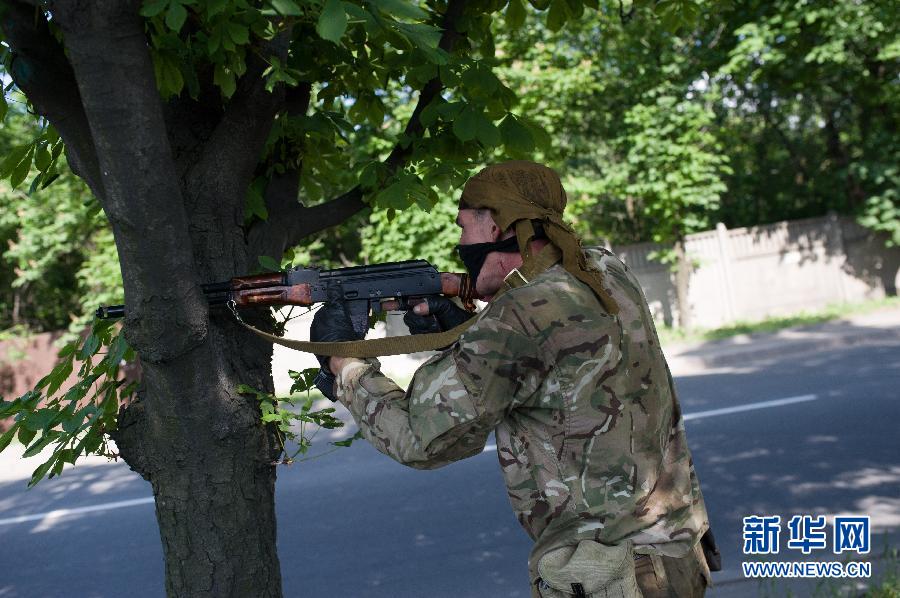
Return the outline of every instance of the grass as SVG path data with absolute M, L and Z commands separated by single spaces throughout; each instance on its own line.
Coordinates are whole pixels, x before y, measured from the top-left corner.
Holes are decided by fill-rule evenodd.
M 885 298 L 850 304 L 832 304 L 820 310 L 799 313 L 788 316 L 772 317 L 753 322 L 739 321 L 724 327 L 712 329 L 698 329 L 688 333 L 676 328 L 662 326 L 657 329 L 662 344 L 698 342 L 718 340 L 739 335 L 773 332 L 792 327 L 817 324 L 834 320 L 850 315 L 867 313 L 891 307 L 900 307 L 900 297 Z
M 867 598 L 900 598 L 900 549 L 893 547 L 886 547 L 881 557 L 883 572 L 879 579 L 874 582 L 876 584 L 869 588 L 864 595 Z

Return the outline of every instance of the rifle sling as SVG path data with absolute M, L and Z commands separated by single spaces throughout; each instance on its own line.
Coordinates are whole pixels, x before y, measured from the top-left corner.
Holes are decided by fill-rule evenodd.
M 340 342 L 318 342 L 294 340 L 276 336 L 258 329 L 244 322 L 238 317 L 239 324 L 270 342 L 296 350 L 320 355 L 341 357 L 364 358 L 438 350 L 453 344 L 479 318 L 475 317 L 445 332 Z M 554 245 L 548 245 L 537 255 L 532 258 L 518 270 L 513 270 L 507 278 L 505 287 L 495 297 L 509 289 L 525 284 L 536 275 L 558 262 L 562 254 Z

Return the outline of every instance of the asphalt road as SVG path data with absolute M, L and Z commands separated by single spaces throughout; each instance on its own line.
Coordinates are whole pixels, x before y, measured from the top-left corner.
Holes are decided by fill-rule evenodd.
M 882 575 L 890 565 L 878 556 L 882 544 L 900 547 L 900 342 L 824 350 L 784 360 L 749 359 L 736 366 L 676 378 L 687 422 L 688 438 L 726 566 L 710 596 L 784 595 L 787 584 L 743 580 L 741 573 L 741 519 L 746 515 L 841 514 L 871 514 L 876 543 L 871 556 L 874 576 Z M 277 491 L 280 557 L 286 596 L 327 597 L 528 597 L 525 561 L 531 544 L 510 511 L 494 451 L 430 473 L 406 469 L 361 443 L 319 459 L 280 470 Z M 147 484 L 121 464 L 80 466 L 26 493 L 24 479 L 0 481 L 0 597 L 163 597 L 163 557 Z M 776 401 L 756 409 L 739 411 L 741 406 Z M 794 592 L 812 595 L 809 583 Z M 68 515 L 46 513 L 69 508 Z

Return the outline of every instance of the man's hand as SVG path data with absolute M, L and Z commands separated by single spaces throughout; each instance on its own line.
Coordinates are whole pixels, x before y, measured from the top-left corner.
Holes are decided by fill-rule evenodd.
M 424 301 L 414 306 L 404 317 L 404 323 L 409 327 L 411 334 L 435 333 L 449 330 L 465 322 L 476 315 L 459 307 L 450 300 L 444 297 L 427 297 Z
M 345 302 L 341 300 L 327 302 L 315 315 L 310 330 L 310 340 L 314 342 L 339 342 L 357 340 L 365 337 L 354 330 Z M 332 364 L 338 367 L 339 363 L 333 362 L 340 359 L 322 355 L 315 355 L 321 366 L 321 368 L 315 380 L 316 387 L 328 398 L 333 401 L 335 398 L 333 389 L 335 380 Z

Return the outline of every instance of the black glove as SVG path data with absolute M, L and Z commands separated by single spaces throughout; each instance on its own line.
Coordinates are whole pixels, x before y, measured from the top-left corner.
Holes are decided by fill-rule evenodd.
M 314 342 L 339 342 L 357 340 L 364 338 L 364 332 L 361 336 L 353 327 L 346 303 L 341 300 L 335 300 L 327 303 L 317 311 L 312 322 L 310 330 L 310 340 Z M 334 391 L 335 376 L 331 371 L 329 365 L 330 356 L 316 355 L 321 367 L 314 381 L 315 386 L 328 398 L 333 401 L 335 400 Z
M 450 330 L 472 318 L 475 314 L 459 307 L 452 301 L 444 297 L 428 297 L 424 299 L 428 306 L 429 314 L 424 316 L 416 314 L 411 309 L 404 315 L 404 322 L 408 327 L 411 334 L 435 333 Z

